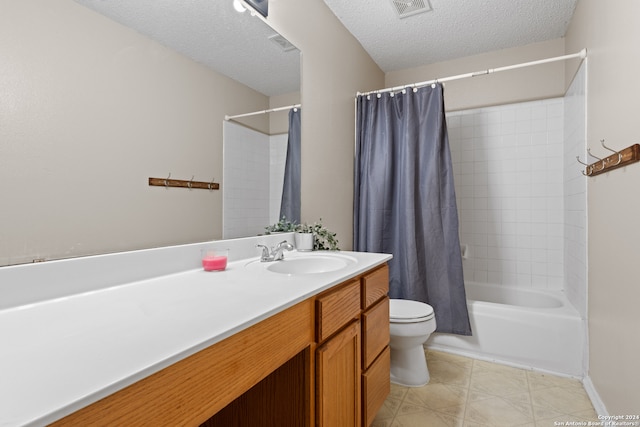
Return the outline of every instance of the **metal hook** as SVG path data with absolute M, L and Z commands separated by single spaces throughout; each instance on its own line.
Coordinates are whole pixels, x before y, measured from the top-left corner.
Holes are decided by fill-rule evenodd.
M 622 159 L 622 154 L 619 152 L 612 149 L 608 147 L 604 144 L 605 139 L 601 139 L 600 142 L 603 147 L 604 148 L 618 155 L 618 162 L 613 165 L 614 166 L 620 164 L 620 163 Z
M 583 171 L 581 171 L 584 176 L 590 176 L 593 170 L 593 167 L 586 163 L 582 162 L 579 158 L 579 156 L 576 156 L 576 160 L 581 164 L 586 166 L 587 173 L 586 173 Z
M 587 148 L 587 151 L 589 155 L 590 156 L 602 161 L 603 159 L 596 156 L 591 153 L 590 148 Z
M 603 159 L 596 156 L 591 153 L 590 148 L 587 148 L 587 151 L 589 155 L 590 156 L 597 159 L 601 162 L 601 167 L 598 169 L 595 168 L 595 162 L 593 167 L 592 165 L 592 172 L 595 171 L 602 171 L 606 167 L 607 159 Z
M 165 188 L 167 188 L 167 190 L 169 186 L 168 181 L 171 175 L 171 174 L 170 172 L 168 176 L 164 181 Z

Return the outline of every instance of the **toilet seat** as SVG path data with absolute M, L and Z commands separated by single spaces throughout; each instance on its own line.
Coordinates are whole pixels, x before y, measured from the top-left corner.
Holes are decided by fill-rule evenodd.
M 398 299 L 390 299 L 390 321 L 394 323 L 415 323 L 427 321 L 434 318 L 434 313 L 433 309 L 430 305 L 417 301 Z

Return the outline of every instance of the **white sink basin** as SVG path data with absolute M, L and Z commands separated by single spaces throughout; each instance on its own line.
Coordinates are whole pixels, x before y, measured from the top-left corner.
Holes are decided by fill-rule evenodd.
M 307 257 L 301 257 L 286 259 L 275 262 L 267 267 L 267 270 L 277 273 L 286 274 L 314 274 L 335 271 L 345 267 L 350 263 L 345 258 L 332 256 L 311 256 Z
M 260 264 L 268 271 L 275 273 L 290 275 L 296 275 L 315 274 L 331 272 L 339 270 L 356 263 L 356 259 L 350 256 L 333 253 L 322 254 L 312 253 L 304 254 L 296 253 L 294 254 L 285 254 L 284 260 L 265 263 L 255 261 L 249 264 Z

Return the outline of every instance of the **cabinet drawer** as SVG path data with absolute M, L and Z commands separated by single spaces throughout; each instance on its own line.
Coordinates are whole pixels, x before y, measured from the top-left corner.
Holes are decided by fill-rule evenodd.
M 385 263 L 385 265 L 366 275 L 362 279 L 362 308 L 365 309 L 373 304 L 381 298 L 387 295 L 389 288 L 388 267 Z
M 364 313 L 362 314 L 362 323 L 363 331 L 362 335 L 363 343 L 363 369 L 366 369 L 376 358 L 385 347 L 389 344 L 390 336 L 389 307 L 389 298 L 386 297 Z
M 388 345 L 367 371 L 364 372 L 362 376 L 363 414 L 363 425 L 368 426 L 372 423 L 377 413 L 382 406 L 387 397 L 390 392 L 390 350 Z
M 339 289 L 332 291 L 317 298 L 316 302 L 317 330 L 317 342 L 321 342 L 346 325 L 349 321 L 358 317 L 360 313 L 360 284 L 358 280 L 354 280 Z

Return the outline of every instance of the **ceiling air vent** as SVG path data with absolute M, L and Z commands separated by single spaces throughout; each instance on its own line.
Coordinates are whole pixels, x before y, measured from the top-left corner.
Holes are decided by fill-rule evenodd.
M 292 44 L 289 41 L 279 34 L 275 34 L 267 38 L 271 41 L 277 45 L 285 52 L 287 52 L 296 49 L 296 47 Z
M 401 19 L 418 14 L 433 10 L 428 0 L 391 0 L 392 3 L 398 15 Z

